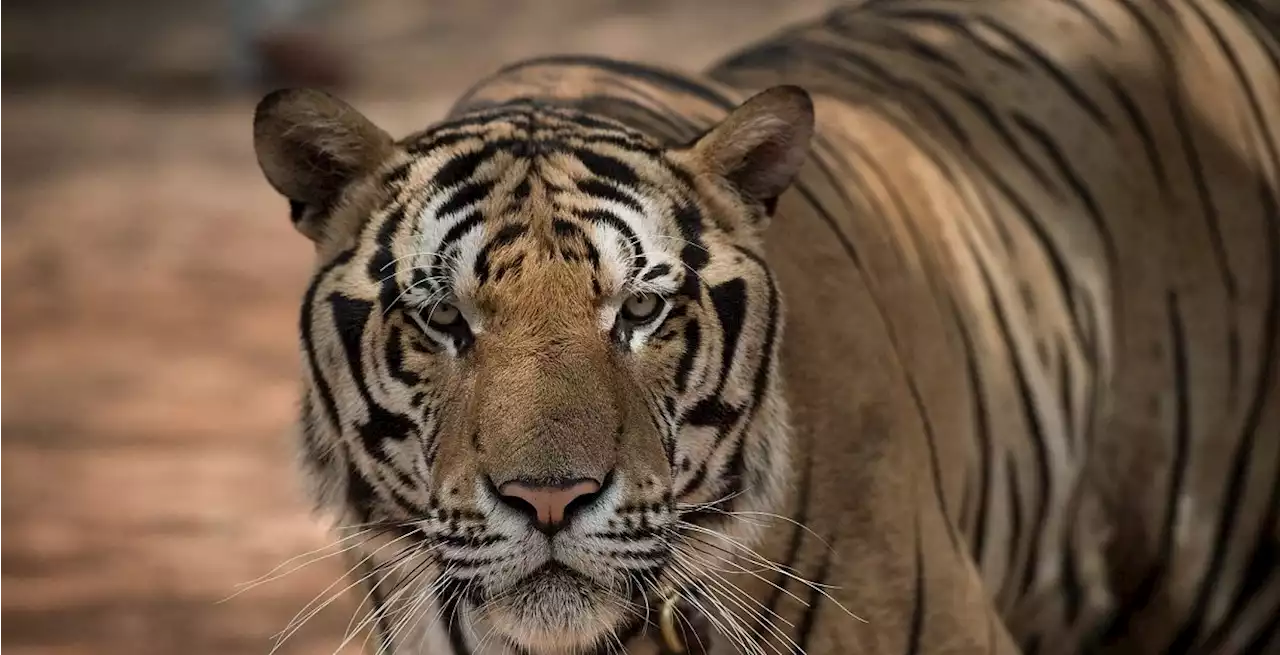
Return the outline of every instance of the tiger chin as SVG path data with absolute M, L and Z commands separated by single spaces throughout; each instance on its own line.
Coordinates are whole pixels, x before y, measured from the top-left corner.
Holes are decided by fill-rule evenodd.
M 316 244 L 319 266 L 302 304 L 303 461 L 322 508 L 346 525 L 373 526 L 357 556 L 365 570 L 381 649 L 400 649 L 411 623 L 446 623 L 453 643 L 496 638 L 524 652 L 553 654 L 612 648 L 657 626 L 657 609 L 673 589 L 694 588 L 758 530 L 753 521 L 725 521 L 736 512 L 777 512 L 787 484 L 789 435 L 775 370 L 782 320 L 777 288 L 763 263 L 758 236 L 774 203 L 803 163 L 813 127 L 812 102 L 799 87 L 783 86 L 757 94 L 693 143 L 668 144 L 624 122 L 562 104 L 520 100 L 461 111 L 422 133 L 397 141 L 337 98 L 313 90 L 278 91 L 260 102 L 253 125 L 258 159 L 268 181 L 291 202 L 295 226 Z

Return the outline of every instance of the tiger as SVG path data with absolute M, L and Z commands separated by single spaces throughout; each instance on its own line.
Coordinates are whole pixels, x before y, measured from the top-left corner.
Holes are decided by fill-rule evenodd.
M 314 244 L 317 263 L 301 302 L 300 462 L 316 507 L 335 524 L 362 609 L 346 636 L 381 654 L 836 653 L 1280 653 L 1280 13 L 1274 3 L 1213 0 L 862 0 L 780 31 L 696 73 L 591 55 L 546 56 L 515 62 L 476 82 L 438 122 L 398 139 L 328 92 L 292 88 L 266 94 L 253 114 L 254 151 L 265 178 L 288 202 L 293 225 Z

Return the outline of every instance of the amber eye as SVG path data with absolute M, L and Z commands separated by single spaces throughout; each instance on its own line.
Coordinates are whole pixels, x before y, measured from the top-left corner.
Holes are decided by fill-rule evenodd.
M 630 296 L 622 305 L 621 313 L 624 319 L 633 324 L 644 324 L 657 318 L 664 306 L 664 300 L 658 295 L 647 293 L 641 293 Z
M 448 327 L 453 325 L 461 320 L 461 313 L 455 305 L 445 302 L 440 302 L 433 306 L 427 319 L 430 324 L 441 327 Z

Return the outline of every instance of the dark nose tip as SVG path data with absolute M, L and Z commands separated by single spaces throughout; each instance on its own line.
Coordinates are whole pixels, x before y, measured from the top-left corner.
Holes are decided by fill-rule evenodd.
M 498 493 L 506 504 L 520 510 L 534 519 L 538 528 L 544 532 L 553 533 L 562 527 L 569 515 L 578 508 L 588 505 L 597 497 L 601 489 L 601 484 L 596 479 L 581 478 L 560 483 L 548 484 L 544 483 L 536 484 L 518 480 L 506 482 L 498 488 Z

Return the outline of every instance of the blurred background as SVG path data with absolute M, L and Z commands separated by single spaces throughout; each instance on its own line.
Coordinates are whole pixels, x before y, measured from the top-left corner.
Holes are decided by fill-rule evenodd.
M 536 0 L 97 0 L 13 0 L 4 3 L 3 40 L 2 290 L 3 304 L 3 644 L 12 655 L 265 653 L 293 615 L 346 570 L 332 557 L 219 604 L 241 584 L 327 542 L 324 529 L 310 514 L 292 465 L 291 422 L 296 410 L 296 308 L 312 264 L 309 244 L 289 226 L 286 204 L 263 182 L 252 153 L 250 127 L 253 104 L 272 84 L 317 84 L 333 88 L 382 126 L 401 135 L 435 121 L 469 84 L 511 60 L 542 53 L 595 53 L 695 69 L 794 20 L 816 16 L 834 0 Z M 277 653 L 333 653 L 356 605 L 345 597 L 312 620 Z

